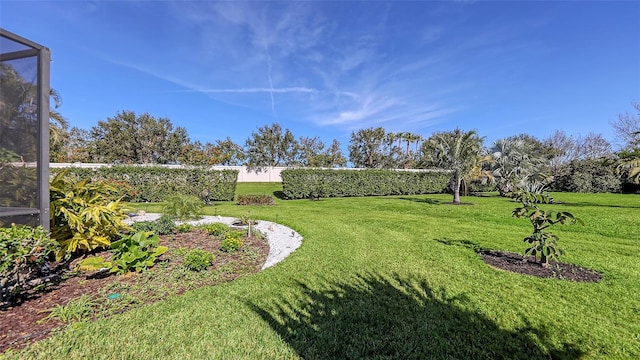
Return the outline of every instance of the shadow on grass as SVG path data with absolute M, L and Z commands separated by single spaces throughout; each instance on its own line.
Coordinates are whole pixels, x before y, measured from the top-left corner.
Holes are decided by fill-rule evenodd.
M 564 202 L 558 201 L 560 202 L 554 202 L 553 206 L 554 205 L 560 205 L 580 207 L 602 207 L 613 208 L 634 209 L 640 209 L 640 205 L 636 206 L 628 206 L 618 205 L 604 204 L 588 202 Z
M 486 249 L 482 247 L 478 244 L 469 240 L 456 240 L 444 238 L 442 239 L 436 239 L 434 240 L 442 244 L 452 246 L 458 246 L 470 249 L 477 253 Z
M 423 198 L 403 197 L 399 197 L 398 199 L 410 201 L 420 203 L 425 203 L 430 204 L 437 205 L 441 204 L 440 200 L 428 198 L 421 199 Z
M 284 193 L 283 191 L 274 191 L 273 194 L 276 198 L 283 200 L 287 200 L 287 198 Z
M 547 330 L 527 326 L 513 330 L 501 329 L 496 323 L 480 314 L 462 307 L 467 301 L 465 296 L 451 296 L 443 290 L 434 290 L 423 280 L 395 275 L 388 276 L 367 274 L 359 275 L 347 282 L 321 284 L 321 288 L 298 282 L 302 294 L 296 301 L 277 299 L 267 305 L 249 304 L 303 359 L 480 359 L 577 359 L 584 353 L 574 344 L 565 344 L 558 348 L 550 341 Z

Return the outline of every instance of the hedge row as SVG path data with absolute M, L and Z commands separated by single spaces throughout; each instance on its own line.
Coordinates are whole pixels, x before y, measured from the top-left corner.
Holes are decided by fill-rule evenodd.
M 103 167 L 94 169 L 70 167 L 70 174 L 80 177 L 90 177 L 95 180 L 103 180 L 111 182 L 120 190 L 126 201 L 141 202 L 163 202 L 167 197 L 178 193 L 197 196 L 206 204 L 210 205 L 214 201 L 230 201 L 234 198 L 238 174 L 238 170 L 213 170 L 206 168 L 169 168 L 157 166 L 127 166 L 120 165 L 111 167 Z M 51 169 L 52 176 L 63 169 Z
M 283 192 L 286 198 L 290 199 L 313 198 L 342 197 L 379 196 L 390 195 L 407 195 L 443 192 L 447 188 L 450 174 L 444 171 L 416 172 L 388 170 L 347 170 L 290 169 L 282 171 L 281 175 L 283 182 Z

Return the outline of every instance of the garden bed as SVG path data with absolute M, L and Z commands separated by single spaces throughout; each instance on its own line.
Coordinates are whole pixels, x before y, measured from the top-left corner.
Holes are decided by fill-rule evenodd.
M 72 318 L 76 315 L 82 320 L 105 317 L 160 300 L 172 295 L 179 294 L 192 289 L 223 283 L 259 271 L 267 258 L 269 247 L 267 240 L 260 237 L 243 238 L 244 246 L 236 252 L 219 252 L 220 240 L 210 236 L 203 229 L 195 229 L 189 232 L 162 236 L 160 244 L 168 247 L 168 251 L 161 256 L 159 263 L 145 272 L 120 275 L 94 273 L 78 273 L 73 271 L 74 261 L 67 269 L 61 279 L 38 289 L 29 291 L 21 302 L 0 310 L 0 353 L 10 348 L 20 348 L 31 342 L 43 339 L 66 323 L 58 318 L 48 318 L 51 309 L 64 307 L 66 316 Z M 193 249 L 201 249 L 215 254 L 215 262 L 208 270 L 200 272 L 192 272 L 181 266 L 184 253 Z M 90 305 L 73 302 L 85 294 Z M 109 255 L 105 251 L 94 255 Z

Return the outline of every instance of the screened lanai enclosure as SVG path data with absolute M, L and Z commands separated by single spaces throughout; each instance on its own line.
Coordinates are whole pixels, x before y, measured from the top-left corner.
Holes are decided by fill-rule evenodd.
M 8 227 L 12 223 L 35 226 L 42 225 L 45 229 L 49 229 L 49 99 L 49 77 L 50 53 L 48 48 L 0 28 L 0 226 Z

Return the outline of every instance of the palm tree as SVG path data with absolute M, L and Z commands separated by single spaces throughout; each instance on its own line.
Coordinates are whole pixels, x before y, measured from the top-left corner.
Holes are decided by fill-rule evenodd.
M 424 145 L 424 149 L 432 164 L 451 171 L 450 187 L 453 192 L 453 204 L 460 204 L 460 190 L 463 178 L 472 171 L 481 150 L 483 139 L 473 130 L 465 132 L 457 128 L 453 131 L 436 133 L 431 136 Z
M 497 187 L 501 196 L 505 196 L 511 193 L 518 188 L 535 188 L 540 190 L 549 183 L 550 178 L 544 159 L 528 150 L 526 145 L 522 139 L 507 139 L 497 140 L 493 145 L 489 151 L 493 159 L 493 175 L 497 180 Z

